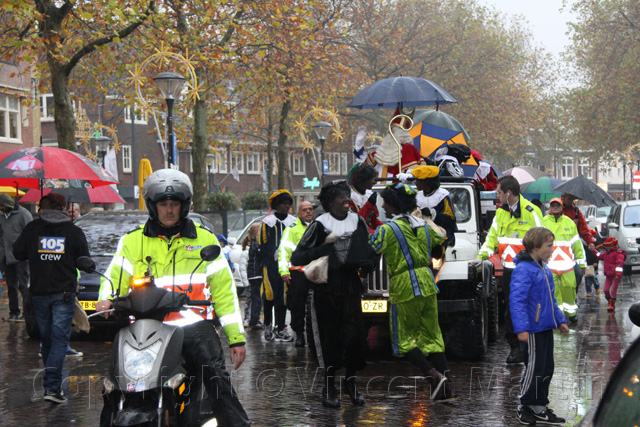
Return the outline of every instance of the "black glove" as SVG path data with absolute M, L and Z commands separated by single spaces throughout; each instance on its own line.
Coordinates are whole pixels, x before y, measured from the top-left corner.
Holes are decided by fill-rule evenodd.
M 429 208 L 424 208 L 421 210 L 422 214 L 426 217 L 430 217 L 431 216 L 431 212 Z
M 373 192 L 370 197 L 369 196 L 368 202 L 374 206 L 376 205 L 377 197 L 378 197 L 378 193 L 377 192 Z

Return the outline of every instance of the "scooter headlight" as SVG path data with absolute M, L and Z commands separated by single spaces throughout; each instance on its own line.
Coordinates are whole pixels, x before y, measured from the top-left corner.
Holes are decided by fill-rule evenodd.
M 124 372 L 129 378 L 136 379 L 140 379 L 151 373 L 159 352 L 162 346 L 162 340 L 158 340 L 152 345 L 141 350 L 135 348 L 125 341 L 124 347 Z

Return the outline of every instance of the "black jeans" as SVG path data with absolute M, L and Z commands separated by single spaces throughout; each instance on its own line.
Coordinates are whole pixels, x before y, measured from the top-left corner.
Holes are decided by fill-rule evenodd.
M 26 261 L 22 261 L 15 264 L 6 265 L 4 273 L 6 282 L 7 284 L 10 310 L 10 314 L 14 314 L 19 315 L 21 311 L 19 302 L 18 291 L 22 296 L 24 305 L 24 298 L 28 287 L 29 277 L 28 263 Z

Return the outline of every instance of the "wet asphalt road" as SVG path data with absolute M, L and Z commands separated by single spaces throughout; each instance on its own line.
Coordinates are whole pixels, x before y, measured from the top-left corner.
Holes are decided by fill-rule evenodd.
M 475 362 L 449 361 L 458 395 L 456 403 L 434 404 L 428 401 L 428 387 L 416 376 L 417 372 L 409 363 L 389 359 L 373 360 L 361 374 L 359 383 L 367 402 L 363 407 L 353 407 L 347 396 L 343 396 L 341 409 L 324 409 L 319 400 L 322 376 L 308 350 L 295 348 L 293 343 L 263 342 L 261 332 L 247 332 L 247 359 L 243 366 L 232 374 L 233 381 L 248 414 L 255 426 L 419 426 L 423 425 L 454 426 L 519 426 L 515 415 L 522 365 L 505 365 L 508 347 L 502 339 L 492 345 L 483 360 Z M 72 347 L 84 353 L 81 359 L 67 359 L 65 365 L 69 402 L 63 406 L 42 401 L 41 376 L 41 363 L 38 357 L 38 342 L 27 337 L 24 324 L 7 323 L 8 303 L 4 287 L 0 304 L 0 426 L 97 426 L 102 402 L 100 376 L 106 372 L 111 344 L 84 339 L 72 341 Z M 577 325 L 571 326 L 570 337 L 556 335 L 555 348 L 556 371 L 551 386 L 550 406 L 571 425 L 579 421 L 586 412 L 597 403 L 613 370 L 630 344 L 640 333 L 640 329 L 632 325 L 627 314 L 628 305 L 640 299 L 640 276 L 624 277 L 619 290 L 618 308 L 613 316 L 608 314 L 604 296 L 587 298 L 581 286 L 578 301 L 580 305 Z

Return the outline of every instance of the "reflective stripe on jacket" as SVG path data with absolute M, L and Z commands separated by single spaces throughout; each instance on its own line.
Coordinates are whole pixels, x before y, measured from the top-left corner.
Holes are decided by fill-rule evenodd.
M 297 246 L 308 226 L 298 217 L 295 222 L 290 225 L 286 228 L 278 248 L 278 270 L 281 276 L 290 274 L 291 263 L 290 265 L 291 254 Z M 295 268 L 299 270 L 301 268 Z
M 220 244 L 215 235 L 205 228 L 198 226 L 189 227 L 193 238 L 177 235 L 168 241 L 161 237 L 146 236 L 142 228 L 138 228 L 122 237 L 119 242 L 116 252 L 105 273 L 110 279 L 116 289 L 120 286 L 120 295 L 127 295 L 131 278 L 144 276 L 148 266 L 146 258 L 150 257 L 150 266 L 157 286 L 170 290 L 175 286 L 181 286 L 185 291 L 191 282 L 193 289 L 188 295 L 193 299 L 207 299 L 215 302 L 215 313 L 219 319 L 230 345 L 241 342 L 245 342 L 243 325 L 234 281 L 228 262 L 222 253 L 213 262 L 203 262 L 193 274 L 195 268 L 201 260 L 200 251 L 204 246 Z M 205 312 L 186 310 L 176 314 L 169 319 L 164 319 L 169 323 L 182 326 L 200 321 L 204 318 L 212 318 L 211 306 Z M 111 284 L 102 278 L 100 292 L 100 300 L 111 299 Z
M 586 261 L 583 246 L 575 223 L 568 217 L 564 215 L 560 215 L 557 219 L 554 215 L 550 214 L 543 218 L 543 226 L 553 232 L 555 237 L 554 244 L 554 251 L 549 260 L 548 265 L 552 272 L 559 274 L 565 273 L 571 271 L 576 263 L 581 267 L 586 267 Z
M 539 208 L 520 196 L 519 206 L 520 210 L 520 217 L 516 218 L 507 210 L 500 208 L 497 211 L 484 243 L 479 252 L 478 257 L 485 260 L 489 258 L 498 250 L 502 262 L 505 268 L 515 268 L 514 257 L 523 249 L 522 240 L 525 234 L 531 227 L 542 226 L 542 216 Z

